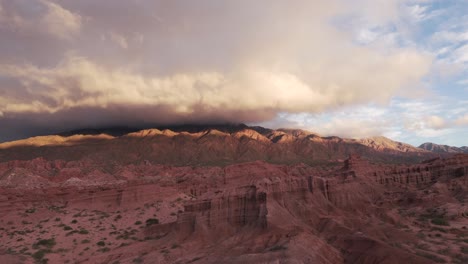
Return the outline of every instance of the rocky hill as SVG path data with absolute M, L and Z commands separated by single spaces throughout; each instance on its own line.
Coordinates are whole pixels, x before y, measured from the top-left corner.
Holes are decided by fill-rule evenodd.
M 441 145 L 433 143 L 428 142 L 420 145 L 419 148 L 436 153 L 443 154 L 449 153 L 453 154 L 454 153 L 468 153 L 468 147 L 466 146 L 461 147 L 457 147 L 445 145 Z

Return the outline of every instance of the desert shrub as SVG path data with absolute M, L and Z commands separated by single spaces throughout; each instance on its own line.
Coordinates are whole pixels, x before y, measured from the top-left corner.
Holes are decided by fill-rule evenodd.
M 90 240 L 86 239 L 85 239 L 81 241 L 81 244 L 85 244 L 90 243 Z
M 78 233 L 78 231 L 77 230 L 73 230 L 69 232 L 65 235 L 68 236 L 70 236 L 76 233 Z
M 100 241 L 96 243 L 97 245 L 102 247 L 105 246 L 105 242 L 104 241 Z
M 43 264 L 48 263 L 48 259 L 44 258 L 46 254 L 51 253 L 51 248 L 55 246 L 56 242 L 54 238 L 49 238 L 51 239 L 44 239 L 38 240 L 34 245 L 33 243 L 33 248 L 37 249 L 40 248 L 39 250 L 35 252 L 32 256 L 35 259 L 36 263 L 40 263 Z
M 468 263 L 468 257 L 466 257 L 461 254 L 456 254 L 454 257 L 454 263 L 459 264 L 464 264 Z
M 461 249 L 460 249 L 462 253 L 467 254 L 468 254 L 468 247 L 461 247 Z
M 49 260 L 44 258 L 46 254 L 51 252 L 50 250 L 46 249 L 42 249 L 37 251 L 31 256 L 35 259 L 36 263 L 45 264 L 47 264 Z
M 56 242 L 54 238 L 49 238 L 51 239 L 42 239 L 37 242 L 33 245 L 35 249 L 36 248 L 41 247 L 51 248 L 56 245 Z
M 141 225 L 143 223 L 141 221 L 137 221 L 136 220 L 135 225 Z
M 34 208 L 30 208 L 32 209 L 28 209 L 24 212 L 27 213 L 31 214 L 36 212 L 36 209 Z
M 89 234 L 89 231 L 85 229 L 80 229 L 78 233 L 81 234 Z
M 159 220 L 155 218 L 150 218 L 146 220 L 146 226 L 150 226 L 152 225 L 159 224 Z
M 282 245 L 276 245 L 272 247 L 268 250 L 271 251 L 275 251 L 286 250 L 287 248 L 286 246 Z
M 431 227 L 431 231 L 438 231 L 443 233 L 447 233 L 447 230 L 446 230 L 442 228 L 437 227 L 433 227 L 432 229 Z
M 449 226 L 449 225 L 448 221 L 443 218 L 439 217 L 435 217 L 437 218 L 433 218 L 431 221 L 432 224 L 445 226 Z
M 435 255 L 424 252 L 417 252 L 416 254 L 422 257 L 424 257 L 438 263 L 446 263 L 445 259 L 439 257 Z
M 143 263 L 143 259 L 140 257 L 136 258 L 131 261 L 134 263 Z
M 99 249 L 99 251 L 104 253 L 105 252 L 111 251 L 110 250 L 110 248 L 106 247 Z

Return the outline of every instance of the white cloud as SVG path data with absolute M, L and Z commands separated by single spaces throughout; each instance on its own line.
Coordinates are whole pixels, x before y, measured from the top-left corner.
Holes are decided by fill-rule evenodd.
M 452 44 L 468 40 L 468 32 L 463 32 L 445 31 L 441 31 L 434 33 L 431 37 L 433 41 L 437 42 L 446 43 L 450 43 Z
M 126 49 L 128 48 L 128 44 L 127 39 L 123 36 L 119 34 L 115 33 L 110 33 L 110 37 L 112 40 L 113 41 L 121 47 L 121 48 Z
M 282 114 L 274 121 L 266 123 L 267 126 L 275 128 L 284 127 L 290 127 L 304 129 L 320 134 L 322 136 L 338 136 L 346 138 L 363 138 L 384 135 L 395 135 L 392 125 L 395 121 L 394 116 L 383 107 L 371 104 L 366 106 L 349 107 L 332 113 L 310 114 L 306 113 L 292 114 Z
M 426 118 L 426 126 L 429 128 L 437 130 L 443 129 L 447 127 L 446 121 L 442 118 L 439 116 L 433 115 Z
M 468 44 L 466 44 L 458 48 L 454 51 L 452 56 L 456 62 L 468 63 Z
M 49 33 L 63 39 L 68 39 L 80 31 L 82 21 L 81 16 L 75 14 L 55 3 L 44 0 L 40 1 L 47 7 L 48 11 L 44 16 L 41 21 L 46 28 Z
M 391 95 L 403 86 L 417 80 L 424 72 L 425 60 L 417 55 L 405 52 L 389 57 L 382 57 L 362 52 L 359 60 L 368 55 L 372 60 L 372 64 L 352 62 L 353 68 L 341 63 L 330 68 L 340 76 L 330 75 L 328 79 L 323 77 L 331 73 L 327 68 L 318 73 L 319 79 L 303 79 L 294 73 L 259 67 L 242 67 L 233 72 L 207 72 L 183 73 L 167 76 L 144 76 L 121 67 L 115 68 L 104 67 L 81 57 L 70 57 L 54 68 L 41 68 L 31 65 L 0 65 L 0 74 L 21 81 L 25 94 L 20 97 L 11 97 L 3 98 L 7 103 L 1 106 L 0 110 L 5 113 L 26 112 L 55 112 L 75 107 L 106 107 L 110 105 L 168 105 L 178 112 L 194 112 L 200 105 L 212 111 L 252 111 L 253 116 L 257 110 L 267 110 L 275 112 L 317 112 L 336 107 L 368 101 L 377 101 L 388 100 Z M 373 78 L 367 78 L 369 70 L 374 72 Z M 379 98 L 374 98 L 377 93 Z M 379 90 L 374 89 L 379 86 Z
M 455 122 L 456 124 L 460 126 L 464 126 L 468 125 L 468 114 L 465 114 L 465 115 L 458 118 Z
M 5 28 L 11 31 L 29 35 L 39 33 L 49 34 L 60 39 L 69 39 L 75 35 L 80 31 L 82 22 L 81 16 L 68 10 L 53 2 L 46 0 L 32 0 L 29 6 L 13 2 L 7 5 L 0 2 L 0 28 Z
M 416 21 L 421 21 L 425 19 L 427 19 L 428 15 L 427 8 L 426 6 L 418 5 L 413 5 L 408 7 L 409 13 L 412 18 Z
M 382 135 L 385 131 L 385 127 L 388 126 L 388 123 L 382 119 L 378 120 L 364 120 L 344 118 L 333 118 L 328 122 L 322 123 L 318 126 L 314 126 L 309 129 L 317 132 L 322 135 L 333 135 L 342 137 L 347 138 L 363 138 Z

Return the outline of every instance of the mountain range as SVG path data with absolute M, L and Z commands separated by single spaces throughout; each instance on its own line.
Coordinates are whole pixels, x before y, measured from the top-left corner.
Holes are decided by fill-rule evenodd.
M 49 159 L 79 159 L 85 156 L 96 161 L 106 162 L 110 159 L 116 161 L 131 163 L 139 162 L 143 159 L 160 164 L 195 165 L 222 165 L 260 160 L 273 163 L 289 163 L 324 164 L 342 161 L 351 154 L 358 154 L 374 162 L 391 163 L 397 162 L 412 163 L 435 157 L 433 152 L 382 137 L 375 137 L 363 139 L 347 139 L 333 136 L 329 137 L 324 137 L 312 132 L 296 129 L 280 129 L 274 130 L 261 127 L 249 127 L 245 125 L 218 125 L 214 126 L 182 126 L 139 130 L 126 128 L 88 129 L 75 131 L 48 136 L 41 136 L 0 144 L 0 161 L 30 159 L 39 156 Z
M 423 149 L 436 153 L 468 153 L 468 147 L 466 146 L 461 147 L 457 147 L 445 145 L 441 145 L 433 143 L 428 142 L 420 145 L 419 148 Z

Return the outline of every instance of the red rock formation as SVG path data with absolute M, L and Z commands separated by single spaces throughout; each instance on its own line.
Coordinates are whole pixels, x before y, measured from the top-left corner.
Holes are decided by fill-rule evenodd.
M 58 263 L 71 259 L 79 263 L 106 263 L 118 260 L 125 264 L 140 256 L 148 263 L 250 263 L 283 261 L 293 263 L 431 263 L 418 246 L 421 240 L 417 232 L 433 232 L 431 223 L 417 222 L 416 217 L 404 216 L 397 209 L 408 210 L 423 216 L 435 205 L 451 213 L 459 235 L 467 232 L 461 228 L 466 222 L 462 201 L 466 201 L 468 186 L 468 155 L 459 155 L 446 159 L 438 159 L 415 165 L 375 165 L 354 154 L 340 166 L 323 168 L 304 164 L 288 165 L 275 165 L 260 161 L 235 164 L 219 167 L 153 165 L 153 160 L 143 155 L 140 162 L 129 164 L 118 161 L 103 164 L 90 158 L 71 160 L 53 160 L 40 158 L 28 161 L 11 161 L 0 163 L 0 221 L 20 223 L 27 218 L 20 218 L 24 213 L 36 225 L 44 226 L 47 233 L 55 236 L 60 246 L 74 248 L 62 254 L 48 253 Z M 53 223 L 56 218 L 66 218 L 65 226 L 76 219 L 80 226 L 72 227 L 78 233 L 81 227 L 91 231 L 87 238 L 95 244 L 103 237 L 97 237 L 107 225 L 106 231 L 108 250 L 86 252 L 83 245 L 73 245 L 73 234 L 68 236 L 58 224 Z M 221 141 L 229 143 L 245 140 L 256 146 L 262 137 L 252 132 L 232 137 L 213 130 L 195 139 L 210 147 L 218 156 L 229 152 L 219 150 L 214 142 Z M 34 244 L 39 234 L 17 238 L 16 228 L 10 230 L 1 239 L 12 248 Z M 176 136 L 189 140 L 183 135 L 165 135 L 148 130 L 142 137 L 159 137 L 176 145 L 170 138 Z M 441 258 L 451 262 L 456 257 L 437 254 Z M 431 244 L 435 238 L 423 242 L 435 247 L 437 243 Z M 144 222 L 156 217 L 158 223 Z M 122 243 L 122 237 L 133 238 Z M 142 222 L 137 230 L 136 220 Z M 308 138 L 298 132 L 297 137 Z M 400 226 L 409 226 L 404 231 Z M 31 260 L 25 253 L 24 258 Z

